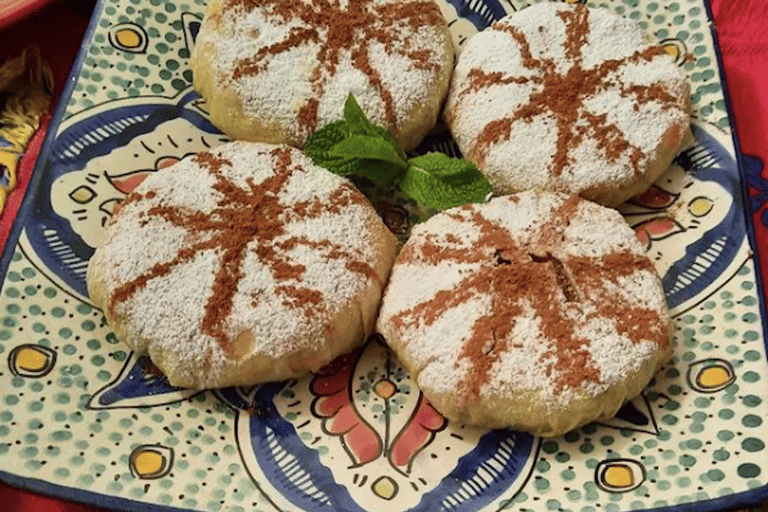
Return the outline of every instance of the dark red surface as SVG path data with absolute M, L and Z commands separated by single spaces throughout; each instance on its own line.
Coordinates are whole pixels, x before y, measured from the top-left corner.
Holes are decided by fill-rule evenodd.
M 12 9 L 7 11 L 2 11 L 2 16 L 0 16 L 0 29 L 1 29 L 14 23 L 23 18 L 32 14 L 36 11 L 41 9 L 52 0 L 27 0 L 22 2 L 18 2 L 14 4 Z
M 56 101 L 61 94 L 78 51 L 96 0 L 64 0 L 55 2 L 25 18 L 0 30 L 0 63 L 16 56 L 25 48 L 34 46 L 40 49 L 42 57 L 52 65 L 54 76 L 54 97 L 49 112 L 55 111 Z M 106 509 L 86 506 L 25 491 L 0 483 L 0 510 L 11 512 L 106 512 Z M 10 194 L 5 210 L 0 217 L 0 249 L 4 246 L 13 219 L 17 213 L 50 119 L 48 114 L 43 120 L 41 127 L 34 136 L 20 165 L 16 189 Z M 0 464 L 0 470 L 13 461 L 3 460 Z
M 65 0 L 52 3 L 45 8 L 28 17 L 0 30 L 0 64 L 19 55 L 24 48 L 35 47 L 40 49 L 41 57 L 50 63 L 54 77 L 54 88 L 50 111 L 54 111 L 57 100 L 62 92 L 89 21 L 96 0 Z M 21 161 L 17 176 L 17 186 L 8 197 L 6 206 L 0 217 L 0 249 L 4 246 L 11 226 L 22 199 L 47 127 L 50 116 L 45 116 L 41 128 L 36 134 Z
M 768 162 L 768 53 L 768 32 L 764 29 L 768 16 L 768 3 L 764 0 L 710 0 L 721 49 L 737 130 L 742 152 L 759 158 L 764 164 Z M 43 57 L 53 65 L 56 88 L 54 96 L 58 98 L 63 88 L 87 26 L 95 0 L 63 0 L 52 4 L 28 18 L 0 30 L 0 62 L 16 55 L 27 46 L 39 46 Z M 50 498 L 0 484 L 0 509 L 15 512 L 101 512 L 107 509 L 85 506 L 63 500 Z M 44 136 L 45 126 L 37 133 L 23 161 L 17 189 L 11 194 L 7 208 L 0 218 L 0 249 L 4 244 L 10 226 L 18 208 Z M 763 282 L 768 282 L 768 225 L 762 224 L 762 213 L 768 206 L 763 206 L 754 216 L 758 256 L 762 268 Z M 763 168 L 763 178 L 768 179 L 768 169 Z
M 762 178 L 768 181 L 768 65 L 768 34 L 766 28 L 768 21 L 768 3 L 764 0 L 735 1 L 727 0 L 711 0 L 713 15 L 717 31 L 736 127 L 742 154 L 755 156 L 763 162 Z M 762 218 L 768 211 L 768 205 L 763 205 L 752 215 L 757 242 L 757 250 L 764 287 L 768 287 L 768 226 Z

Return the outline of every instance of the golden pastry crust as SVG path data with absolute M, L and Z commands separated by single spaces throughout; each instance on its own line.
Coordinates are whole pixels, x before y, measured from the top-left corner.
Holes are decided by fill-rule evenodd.
M 316 130 L 343 117 L 343 103 L 351 92 L 370 119 L 389 130 L 405 150 L 414 149 L 435 124 L 448 89 L 453 63 L 453 43 L 444 19 L 433 0 L 352 0 L 345 5 L 321 3 L 316 0 L 267 0 L 260 2 L 245 0 L 215 0 L 210 4 L 190 60 L 194 86 L 207 102 L 212 122 L 232 139 L 287 144 L 302 148 L 307 137 Z
M 395 262 L 376 325 L 431 403 L 444 415 L 456 421 L 491 428 L 507 427 L 547 436 L 559 435 L 587 422 L 611 418 L 626 401 L 637 396 L 671 355 L 670 336 L 671 324 L 660 279 L 629 226 L 617 212 L 571 195 L 531 191 L 496 198 L 485 204 L 450 209 L 417 226 Z
M 285 146 L 235 142 L 190 157 L 147 178 L 126 200 L 113 217 L 103 244 L 97 248 L 88 266 L 87 281 L 92 302 L 103 309 L 111 329 L 136 352 L 147 353 L 174 386 L 201 388 L 246 385 L 295 377 L 316 370 L 360 343 L 373 331 L 381 293 L 395 255 L 396 241 L 365 197 L 346 180 L 317 167 L 298 150 Z
M 605 9 L 545 1 L 501 19 L 469 41 L 456 66 L 444 114 L 445 119 L 462 153 L 485 173 L 498 196 L 538 187 L 575 194 L 612 208 L 648 188 L 666 170 L 677 153 L 692 140 L 690 128 L 690 86 L 687 76 L 672 60 L 663 47 L 651 45 L 646 34 L 633 22 Z

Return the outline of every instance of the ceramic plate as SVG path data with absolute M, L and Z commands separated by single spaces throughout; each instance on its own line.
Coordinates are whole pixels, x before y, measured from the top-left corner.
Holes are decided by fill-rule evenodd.
M 553 440 L 505 430 L 489 431 L 448 422 L 429 405 L 378 336 L 318 374 L 303 379 L 254 387 L 201 392 L 173 388 L 147 359 L 133 353 L 111 333 L 100 311 L 90 304 L 83 282 L 87 263 L 116 204 L 147 175 L 193 152 L 227 140 L 208 120 L 205 105 L 193 91 L 187 61 L 204 13 L 204 0 L 103 0 L 98 6 L 71 83 L 55 119 L 14 232 L 3 253 L 0 325 L 0 457 L 5 481 L 53 495 L 122 510 L 303 511 L 517 511 L 716 510 L 748 505 L 766 497 L 768 372 L 761 306 L 743 198 L 743 173 L 734 143 L 707 7 L 701 0 L 607 0 L 599 4 L 637 21 L 668 49 L 691 78 L 695 141 L 650 191 L 621 207 L 659 268 L 676 322 L 674 357 L 639 398 L 626 405 L 613 421 L 585 426 Z M 477 31 L 504 14 L 526 6 L 515 0 L 443 0 L 441 6 L 459 48 Z M 391 229 L 404 235 L 419 214 L 393 197 L 382 197 L 379 208 Z M 446 131 L 436 129 L 420 148 L 457 153 Z

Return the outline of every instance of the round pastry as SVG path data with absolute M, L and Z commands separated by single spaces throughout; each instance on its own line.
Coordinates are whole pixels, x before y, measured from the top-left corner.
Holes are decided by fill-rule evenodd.
M 290 144 L 302 148 L 307 137 L 316 130 L 343 117 L 343 104 L 351 92 L 370 120 L 388 129 L 406 151 L 414 148 L 434 125 L 447 92 L 453 64 L 453 45 L 449 31 L 437 5 L 431 0 L 359 0 L 341 3 L 316 0 L 265 0 L 257 2 L 246 0 L 213 0 L 198 35 L 190 61 L 195 89 L 206 99 L 213 123 L 233 139 Z
M 538 187 L 572 193 L 613 208 L 645 190 L 664 172 L 680 149 L 692 140 L 690 129 L 690 87 L 686 76 L 661 46 L 653 46 L 638 25 L 605 9 L 545 1 L 501 19 L 469 41 L 456 66 L 444 114 L 445 120 L 465 157 L 475 163 L 486 176 L 500 195 Z
M 660 280 L 633 231 L 617 212 L 570 194 L 528 191 L 496 198 L 485 204 L 473 204 L 447 210 L 416 226 L 395 262 L 383 300 L 377 327 L 409 371 L 424 394 L 443 415 L 456 421 L 493 428 L 507 427 L 547 436 L 558 435 L 588 422 L 613 417 L 624 402 L 637 396 L 671 354 L 669 338 L 671 325 Z
M 318 167 L 296 148 L 236 141 L 187 158 L 146 178 L 123 202 L 111 220 L 104 240 L 91 258 L 87 275 L 88 290 L 94 303 L 102 308 L 113 332 L 137 352 L 146 353 L 174 386 L 201 388 L 245 385 L 294 377 L 318 369 L 364 340 L 373 330 L 383 287 L 394 259 L 396 242 L 365 197 L 349 182 Z

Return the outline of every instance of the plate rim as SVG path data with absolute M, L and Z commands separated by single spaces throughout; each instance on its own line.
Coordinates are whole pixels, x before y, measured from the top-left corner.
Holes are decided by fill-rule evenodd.
M 76 83 L 82 72 L 85 59 L 93 42 L 108 0 L 97 0 L 78 52 L 51 120 L 31 176 L 28 187 L 0 254 L 0 293 L 2 291 L 6 275 L 22 233 L 31 218 L 31 213 L 41 195 L 40 184 L 51 153 L 51 149 L 60 129 Z M 744 155 L 741 151 L 728 83 L 710 0 L 701 0 L 706 12 L 724 98 L 739 177 L 748 242 L 755 268 L 753 273 L 761 318 L 761 327 L 764 345 L 768 354 L 768 306 L 766 302 L 765 286 L 759 265 L 755 225 L 749 205 L 749 192 L 745 170 Z M 206 510 L 198 507 L 194 509 L 180 508 L 92 491 L 83 488 L 64 486 L 33 477 L 21 476 L 0 469 L 0 481 L 12 486 L 58 499 L 69 500 L 89 506 L 106 507 L 123 512 L 132 512 L 138 504 L 142 510 L 153 512 L 188 512 L 192 510 Z M 768 481 L 762 485 L 745 491 L 701 501 L 695 501 L 646 509 L 645 512 L 719 512 L 725 510 L 753 507 L 768 499 Z M 30 14 L 53 0 L 32 0 L 10 16 L 0 19 L 0 29 Z M 98 105 L 80 111 L 85 112 Z

